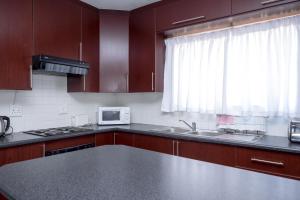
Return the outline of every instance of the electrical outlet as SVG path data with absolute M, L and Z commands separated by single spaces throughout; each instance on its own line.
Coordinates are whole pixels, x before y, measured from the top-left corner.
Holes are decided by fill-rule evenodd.
M 23 113 L 22 108 L 22 106 L 18 105 L 11 105 L 10 108 L 10 116 L 13 117 L 22 117 Z

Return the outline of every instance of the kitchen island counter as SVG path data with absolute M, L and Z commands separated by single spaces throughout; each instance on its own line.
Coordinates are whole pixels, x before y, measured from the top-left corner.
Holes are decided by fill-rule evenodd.
M 195 200 L 265 200 L 269 199 L 276 200 L 297 200 L 300 195 L 300 181 L 293 180 L 224 166 L 189 159 L 125 146 L 116 145 L 99 147 L 80 151 L 6 165 L 0 168 L 0 191 L 10 199 L 24 200 L 41 199 L 49 200 L 74 199 L 81 199 L 92 200 L 96 199 L 117 200 L 180 200 L 184 199 Z

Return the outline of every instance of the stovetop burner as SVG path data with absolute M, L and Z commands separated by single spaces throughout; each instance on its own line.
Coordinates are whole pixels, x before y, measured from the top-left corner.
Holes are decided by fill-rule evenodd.
M 41 136 L 45 137 L 50 136 L 60 135 L 69 134 L 83 132 L 87 131 L 91 131 L 91 129 L 84 128 L 78 127 L 61 127 L 59 128 L 44 129 L 38 130 L 27 131 L 23 133 L 34 135 Z

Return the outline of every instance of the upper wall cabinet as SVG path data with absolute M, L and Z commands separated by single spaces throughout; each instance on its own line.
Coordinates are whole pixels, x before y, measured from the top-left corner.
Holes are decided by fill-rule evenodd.
M 156 23 L 157 31 L 163 31 L 175 28 L 193 24 L 207 21 L 224 17 L 231 15 L 231 0 L 179 0 L 168 4 L 158 7 L 156 11 L 157 17 Z
M 31 74 L 30 70 L 32 50 L 33 43 L 32 34 L 32 29 L 33 25 L 32 20 L 32 0 L 1 0 L 0 3 L 0 89 L 19 90 L 26 90 L 31 89 Z
M 163 75 L 164 63 L 163 59 L 164 51 L 163 44 L 164 46 L 164 41 L 162 35 L 156 34 L 155 19 L 155 12 L 154 8 L 150 7 L 145 7 L 132 11 L 130 14 L 130 35 L 129 39 L 130 49 L 129 57 L 130 62 L 129 67 L 129 92 L 161 92 L 163 87 Z
M 298 1 L 296 0 L 232 0 L 232 14 L 238 14 L 251 11 L 262 9 L 266 8 L 283 4 Z
M 137 10 L 130 13 L 130 49 L 129 82 L 129 92 L 153 92 L 155 89 L 155 34 L 156 34 L 155 27 L 155 14 L 153 9 L 144 9 L 142 10 Z
M 34 54 L 43 54 L 60 57 L 74 59 L 80 59 L 81 45 L 81 8 L 80 4 L 73 0 L 34 0 L 34 42 Z
M 99 92 L 99 14 L 98 9 L 82 4 L 82 23 L 81 28 L 82 26 L 81 34 L 82 44 L 81 49 L 82 47 L 80 59 L 85 61 L 89 63 L 90 68 L 88 74 L 85 76 L 68 76 L 68 92 Z
M 121 92 L 128 92 L 128 76 L 129 54 L 129 13 L 122 11 L 117 11 L 101 10 L 100 13 L 100 92 L 116 93 Z

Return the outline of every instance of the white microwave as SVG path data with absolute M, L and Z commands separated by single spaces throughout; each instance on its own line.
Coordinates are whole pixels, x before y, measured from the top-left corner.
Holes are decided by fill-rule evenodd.
M 128 107 L 99 107 L 98 110 L 98 125 L 115 125 L 130 124 L 130 108 Z

